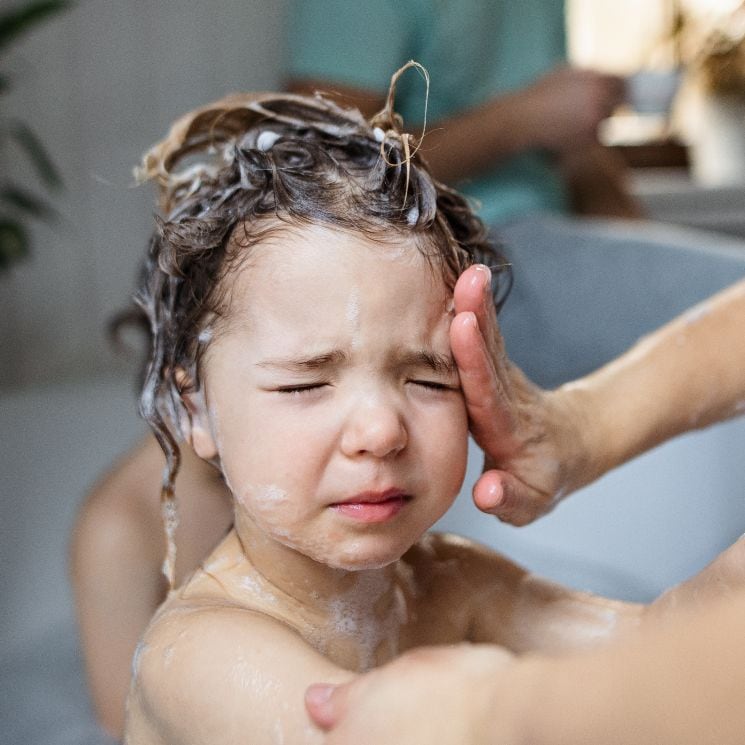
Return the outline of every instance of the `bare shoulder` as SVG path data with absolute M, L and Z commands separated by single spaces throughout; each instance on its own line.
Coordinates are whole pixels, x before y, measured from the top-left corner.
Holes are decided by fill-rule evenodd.
M 526 575 L 526 570 L 492 549 L 462 536 L 448 533 L 428 533 L 406 554 L 406 561 L 411 564 L 416 574 L 432 575 L 440 579 L 458 578 L 470 588 L 485 583 L 493 584 L 497 581 L 508 583 L 518 582 Z
M 469 618 L 466 641 L 499 644 L 516 653 L 534 652 L 559 653 L 583 649 L 608 639 L 637 623 L 639 606 L 576 590 L 538 576 L 494 551 L 467 539 L 452 535 L 431 535 L 420 549 L 436 567 L 447 567 L 434 572 L 437 588 L 432 594 L 447 595 L 449 608 L 455 605 Z
M 276 619 L 240 606 L 211 604 L 203 606 L 167 608 L 156 616 L 139 647 L 133 663 L 133 680 L 129 695 L 126 742 L 130 745 L 149 743 L 210 743 L 214 745 L 250 742 L 257 745 L 280 742 L 311 743 L 321 742 L 320 733 L 312 727 L 304 708 L 304 691 L 313 681 L 342 682 L 352 675 L 332 664 L 310 646 L 297 632 Z
M 417 622 L 418 636 L 425 644 L 454 643 L 468 641 L 488 641 L 503 643 L 503 637 L 492 635 L 486 637 L 480 632 L 484 615 L 495 622 L 496 627 L 501 627 L 499 620 L 508 615 L 525 570 L 490 549 L 458 535 L 433 533 L 426 535 L 404 555 L 402 563 L 408 570 L 412 585 L 411 601 Z

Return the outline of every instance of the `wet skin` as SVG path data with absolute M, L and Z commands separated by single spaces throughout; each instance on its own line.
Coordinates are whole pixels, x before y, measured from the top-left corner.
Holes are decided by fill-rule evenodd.
M 468 419 L 449 340 L 454 300 L 442 277 L 426 262 L 410 238 L 376 243 L 362 236 L 316 227 L 281 231 L 252 249 L 249 259 L 230 277 L 229 304 L 205 356 L 200 392 L 186 396 L 191 443 L 197 455 L 219 465 L 234 498 L 235 528 L 190 580 L 168 598 L 151 623 L 138 653 L 130 696 L 126 742 L 130 744 L 172 742 L 319 742 L 320 732 L 311 725 L 303 704 L 304 689 L 313 681 L 340 682 L 416 646 L 485 640 L 516 650 L 581 648 L 637 622 L 639 608 L 566 590 L 537 579 L 496 554 L 457 537 L 422 536 L 453 502 L 465 473 Z

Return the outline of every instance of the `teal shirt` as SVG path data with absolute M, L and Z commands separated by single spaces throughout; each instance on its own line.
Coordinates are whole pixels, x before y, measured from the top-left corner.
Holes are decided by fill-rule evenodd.
M 429 71 L 431 83 L 427 117 L 430 123 L 477 106 L 491 98 L 526 86 L 566 59 L 564 8 L 563 0 L 294 0 L 289 9 L 288 75 L 293 78 L 311 78 L 333 81 L 386 94 L 392 73 L 410 58 L 422 63 Z M 462 191 L 480 203 L 480 214 L 487 223 L 497 223 L 538 211 L 567 212 L 567 197 L 564 185 L 546 153 L 535 150 L 506 159 L 486 173 L 458 185 Z M 421 124 L 424 111 L 425 83 L 413 70 L 399 81 L 395 106 L 411 127 Z

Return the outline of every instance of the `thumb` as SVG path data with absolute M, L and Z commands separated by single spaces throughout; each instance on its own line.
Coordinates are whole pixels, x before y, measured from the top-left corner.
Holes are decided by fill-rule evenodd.
M 497 470 L 488 470 L 483 473 L 473 487 L 472 495 L 476 507 L 482 511 L 493 515 L 503 522 L 518 526 L 526 525 L 551 509 L 553 505 L 551 495 L 540 492 L 521 481 L 509 472 Z
M 313 684 L 306 689 L 305 698 L 306 708 L 313 722 L 323 730 L 329 730 L 335 727 L 346 711 L 348 690 L 346 685 L 337 686 L 330 684 Z

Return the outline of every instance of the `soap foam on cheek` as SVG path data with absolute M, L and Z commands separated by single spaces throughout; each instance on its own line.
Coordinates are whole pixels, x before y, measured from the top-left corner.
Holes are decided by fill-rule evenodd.
M 288 518 L 293 517 L 294 507 L 288 497 L 287 493 L 276 485 L 267 485 L 256 487 L 250 485 L 236 494 L 236 498 L 249 514 L 253 514 L 268 526 L 275 527 L 287 522 Z
M 255 525 L 268 536 L 293 549 L 320 562 L 326 563 L 336 544 L 335 536 L 323 533 L 319 535 L 307 528 L 306 523 L 310 518 L 304 509 L 302 504 L 278 486 L 270 484 L 257 487 L 250 485 L 238 492 L 234 492 L 236 500 Z
M 245 488 L 234 493 L 237 501 L 253 521 L 266 532 L 288 544 L 294 547 L 289 539 L 292 534 L 292 527 L 298 519 L 298 508 L 288 496 L 287 492 L 274 484 L 259 486 L 249 485 Z

